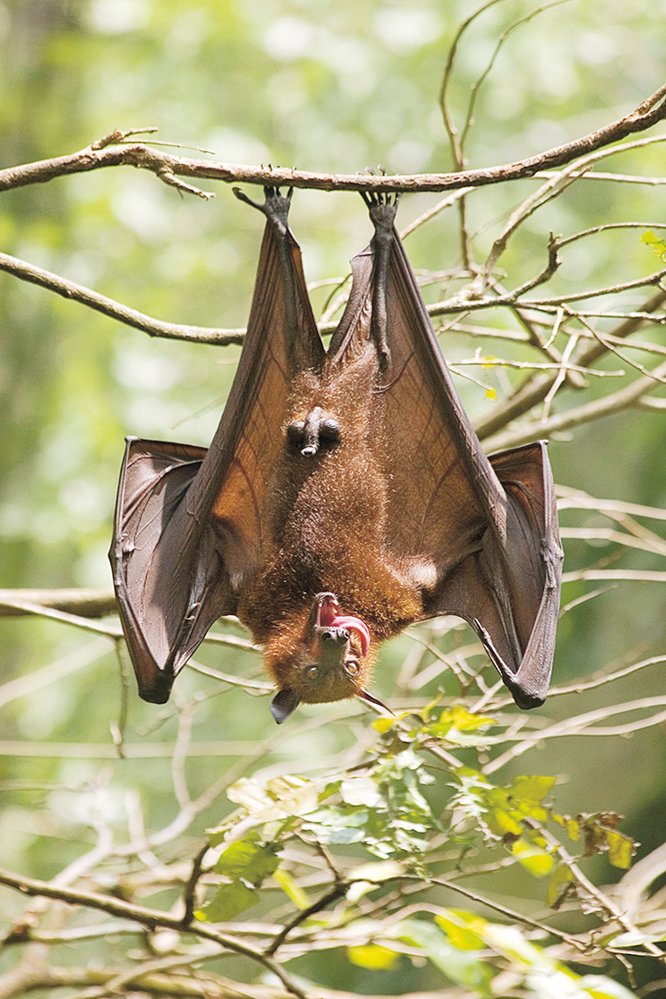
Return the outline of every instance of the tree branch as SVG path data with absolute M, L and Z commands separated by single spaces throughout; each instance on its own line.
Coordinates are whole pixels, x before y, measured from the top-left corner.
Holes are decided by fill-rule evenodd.
M 166 183 L 204 197 L 210 196 L 176 179 L 183 176 L 226 182 L 281 186 L 332 191 L 429 191 L 438 192 L 466 187 L 476 187 L 533 176 L 537 172 L 569 163 L 578 157 L 651 127 L 666 118 L 666 83 L 625 116 L 580 138 L 518 161 L 498 166 L 440 174 L 392 175 L 348 174 L 330 174 L 290 169 L 209 162 L 171 155 L 142 144 L 124 142 L 129 133 L 118 130 L 75 153 L 0 170 L 0 191 L 46 182 L 60 176 L 87 172 L 106 167 L 127 165 L 152 172 Z
M 47 289 L 65 298 L 76 301 L 105 315 L 144 332 L 150 336 L 223 345 L 243 343 L 244 330 L 211 329 L 203 327 L 165 322 L 146 315 L 95 291 L 46 270 L 4 253 L 0 253 L 0 269 L 20 279 Z
M 47 609 L 51 609 L 88 618 L 97 618 L 116 613 L 117 607 L 114 595 L 111 591 L 71 588 L 61 589 L 0 589 L 0 617 L 31 615 L 35 611 L 26 607 L 31 604 Z
M 546 397 L 558 376 L 554 375 L 536 375 L 529 378 L 503 403 L 493 409 L 489 415 L 480 421 L 476 428 L 479 435 L 482 439 L 490 436 L 504 427 L 508 423 L 527 412 L 535 405 Z M 646 302 L 642 309 L 644 315 L 628 318 L 619 324 L 610 334 L 615 338 L 624 340 L 643 325 L 666 301 L 666 290 L 660 290 Z M 606 352 L 606 347 L 596 340 L 586 348 L 576 360 L 581 367 L 590 367 L 592 363 Z
M 655 388 L 661 379 L 666 378 L 666 362 L 656 367 L 649 374 L 636 379 L 623 388 L 601 398 L 552 416 L 547 419 L 530 421 L 516 430 L 510 430 L 492 440 L 493 449 L 503 449 L 529 442 L 537 437 L 546 437 L 597 419 L 610 413 L 624 410 L 635 404 L 641 397 Z
M 230 936 L 199 922 L 185 924 L 183 920 L 164 912 L 98 893 L 76 890 L 31 878 L 14 875 L 11 871 L 0 870 L 0 882 L 24 894 L 55 899 L 71 904 L 99 910 L 122 919 L 130 919 L 152 930 L 161 927 L 187 933 L 216 942 L 222 947 L 259 963 L 278 977 L 287 990 L 301 999 L 307 999 L 306 995 L 277 963 L 260 951 Z M 19 942 L 20 938 L 13 940 L 9 938 L 6 943 Z

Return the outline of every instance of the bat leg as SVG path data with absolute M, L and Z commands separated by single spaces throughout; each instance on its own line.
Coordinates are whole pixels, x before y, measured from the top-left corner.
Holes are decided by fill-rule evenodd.
M 361 192 L 363 199 L 368 207 L 371 220 L 375 230 L 372 242 L 375 273 L 373 285 L 373 299 L 371 335 L 378 353 L 380 369 L 385 370 L 390 362 L 390 351 L 387 334 L 387 317 L 386 296 L 390 256 L 394 237 L 394 223 L 400 194 L 393 195 L 370 192 Z
M 313 457 L 320 449 L 325 450 L 330 449 L 338 444 L 340 440 L 340 426 L 338 420 L 330 413 L 324 410 L 320 406 L 316 406 L 311 409 L 303 420 L 296 420 L 287 426 L 287 437 L 290 447 L 299 451 L 303 457 Z
M 300 262 L 300 250 L 289 228 L 288 219 L 293 191 L 290 187 L 283 196 L 278 186 L 264 186 L 264 203 L 255 201 L 237 186 L 232 189 L 237 198 L 262 213 L 273 230 L 279 263 L 280 282 L 284 303 L 283 327 L 288 331 L 288 355 L 294 372 L 309 367 L 322 349 L 308 297 Z M 304 331 L 304 322 L 308 329 Z

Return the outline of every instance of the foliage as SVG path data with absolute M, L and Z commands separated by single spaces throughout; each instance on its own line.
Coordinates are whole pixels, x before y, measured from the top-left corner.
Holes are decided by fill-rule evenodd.
M 208 442 L 229 383 L 238 350 L 148 337 L 3 273 L 1 390 L 5 433 L 0 458 L 3 608 L 28 615 L 2 618 L 2 933 L 0 996 L 285 996 L 332 997 L 433 992 L 442 996 L 625 997 L 655 994 L 664 978 L 663 831 L 654 819 L 663 809 L 663 615 L 657 612 L 666 548 L 663 539 L 664 228 L 657 195 L 663 182 L 663 127 L 534 178 L 452 194 L 403 197 L 399 220 L 464 402 L 490 449 L 550 436 L 567 559 L 554 691 L 543 710 L 523 715 L 503 696 L 471 631 L 449 618 L 416 627 L 385 649 L 376 683 L 397 714 L 369 720 L 367 705 L 305 707 L 280 731 L 271 726 L 258 656 L 236 623 L 223 621 L 178 682 L 174 702 L 160 710 L 137 702 L 115 617 L 94 617 L 109 601 L 43 607 L 16 587 L 68 587 L 109 589 L 106 559 L 116 473 L 125 433 Z M 117 127 L 157 125 L 160 139 L 193 142 L 231 163 L 276 163 L 349 173 L 378 163 L 391 172 L 422 173 L 509 162 L 599 128 L 639 103 L 659 82 L 663 59 L 659 5 L 572 1 L 538 8 L 518 0 L 494 0 L 479 12 L 466 2 L 409 4 L 270 0 L 266 4 L 18 0 L 0 6 L 0 30 L 9 42 L 1 109 L 6 166 L 73 151 Z M 245 321 L 260 230 L 222 185 L 194 178 L 216 201 L 182 196 L 150 174 L 121 167 L 4 191 L 1 249 L 162 319 L 236 328 Z M 333 320 L 344 300 L 344 262 L 369 236 L 356 196 L 305 191 L 294 195 L 293 219 L 322 322 Z M 198 149 L 172 149 L 175 155 L 205 157 Z

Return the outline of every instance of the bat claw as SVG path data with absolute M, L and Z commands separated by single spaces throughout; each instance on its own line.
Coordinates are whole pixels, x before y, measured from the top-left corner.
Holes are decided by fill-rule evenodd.
M 402 192 L 372 191 L 360 191 L 361 196 L 372 215 L 372 210 L 381 206 L 397 209 Z
M 261 212 L 268 220 L 277 225 L 279 231 L 286 231 L 288 217 L 293 191 L 293 187 L 288 188 L 287 193 L 283 196 L 278 186 L 271 185 L 265 185 L 263 189 L 265 198 L 264 202 L 258 202 L 251 198 L 239 187 L 232 187 L 233 194 L 241 201 Z

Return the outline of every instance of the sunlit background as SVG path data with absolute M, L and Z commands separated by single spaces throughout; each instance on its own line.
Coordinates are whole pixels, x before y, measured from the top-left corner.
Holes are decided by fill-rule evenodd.
M 179 155 L 323 171 L 444 172 L 453 166 L 437 97 L 454 31 L 475 8 L 468 2 L 244 2 L 152 0 L 16 0 L 0 4 L 2 167 L 69 153 L 118 128 L 158 127 L 158 139 Z M 106 555 L 124 434 L 208 444 L 229 387 L 239 350 L 156 340 L 52 294 L 1 273 L 0 320 L 0 587 L 111 587 Z M 119 724 L 121 683 L 111 643 L 49 621 L 15 618 L 1 620 L 0 675 L 19 686 L 0 688 L 3 865 L 47 878 L 90 845 L 99 816 L 121 824 L 139 799 L 153 829 L 168 822 L 173 808 L 168 756 L 177 729 L 173 710 L 141 704 L 131 688 L 126 738 L 134 751 L 118 761 L 109 729 Z M 214 200 L 183 196 L 148 173 L 121 166 L 3 193 L 0 249 L 83 284 L 157 318 L 206 326 L 242 327 L 247 319 L 262 222 L 222 184 L 200 182 Z M 478 93 L 466 149 L 470 166 L 494 165 L 533 154 L 602 126 L 633 108 L 662 82 L 666 8 L 661 0 L 571 0 L 536 14 L 534 4 L 506 0 L 479 17 L 461 41 L 449 95 L 451 109 L 462 125 L 470 92 L 507 28 L 525 18 L 507 37 Z M 271 765 L 298 768 L 341 752 L 351 737 L 345 707 L 310 707 L 277 734 L 264 699 L 193 674 L 180 679 L 175 703 L 182 705 L 199 690 L 211 695 L 197 713 L 197 744 L 187 770 L 195 793 L 244 757 L 252 740 L 272 737 Z M 625 830 L 649 849 L 662 842 L 664 735 L 649 728 L 631 739 L 552 740 L 529 764 L 539 772 L 562 776 L 557 799 L 562 810 L 615 810 L 626 814 Z M 661 414 L 639 411 L 606 417 L 551 442 L 550 456 L 558 483 L 601 497 L 663 507 L 664 424 Z M 602 592 L 563 618 L 556 659 L 558 683 L 655 654 L 664 648 L 664 603 L 658 587 L 635 581 L 617 586 L 575 583 L 564 588 L 564 603 L 599 588 Z M 548 231 L 566 234 L 612 220 L 663 221 L 659 189 L 637 184 L 580 184 L 534 215 L 501 263 L 513 287 L 542 265 Z M 303 249 L 307 280 L 315 284 L 346 275 L 348 259 L 370 238 L 366 213 L 357 194 L 297 191 L 291 222 Z M 656 262 L 637 233 L 624 232 L 572 245 L 549 293 L 610 284 L 653 271 Z M 411 235 L 405 244 L 416 271 L 444 272 L 461 264 L 455 211 L 448 211 Z M 527 180 L 477 191 L 469 202 L 469 225 L 479 252 L 487 251 L 502 222 L 537 183 Z M 476 380 L 456 378 L 467 409 L 477 420 L 523 378 L 519 371 L 470 368 Z M 574 540 L 566 544 L 568 570 L 592 563 L 659 569 L 657 558 L 646 551 L 623 552 Z M 576 699 L 575 711 L 609 703 L 663 691 L 658 667 Z M 221 671 L 263 680 L 257 655 L 210 645 L 198 657 Z M 663 144 L 612 161 L 613 170 L 657 176 L 665 172 Z M 403 636 L 387 651 L 375 688 L 388 702 L 411 640 Z M 438 200 L 435 194 L 402 199 L 398 222 L 405 226 Z M 477 343 L 456 333 L 441 340 L 452 361 L 473 358 Z M 372 989 L 371 978 L 335 965 L 347 988 Z M 229 806 L 222 798 L 195 822 L 192 839 Z M 593 510 L 584 518 L 563 512 L 563 524 L 606 524 Z M 455 280 L 427 287 L 431 301 L 456 289 Z M 332 287 L 327 284 L 312 291 L 320 312 Z M 520 359 L 522 347 L 499 345 L 496 353 Z M 358 708 L 353 733 L 366 732 L 369 721 Z M 552 718 L 567 710 L 560 699 L 547 708 Z M 424 975 L 404 987 L 435 987 Z M 590 399 L 608 386 L 592 383 L 585 391 Z M 423 696 L 434 694 L 442 681 L 434 676 Z M 626 367 L 612 356 L 608 370 Z M 614 877 L 600 862 L 598 877 Z

